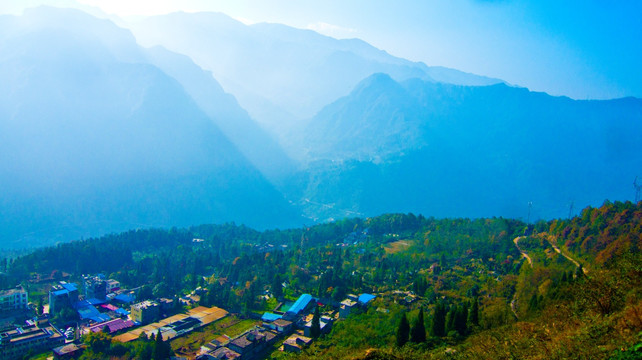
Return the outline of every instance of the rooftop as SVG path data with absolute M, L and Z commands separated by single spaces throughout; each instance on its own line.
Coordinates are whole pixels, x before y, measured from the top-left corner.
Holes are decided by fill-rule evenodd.
M 271 322 L 282 318 L 282 315 L 275 314 L 270 312 L 265 312 L 262 317 L 261 319 L 264 321 Z
M 294 347 L 301 348 L 301 345 L 307 345 L 311 343 L 312 339 L 311 338 L 296 334 L 294 334 L 284 341 L 284 344 L 286 344 Z
M 312 300 L 313 299 L 311 295 L 309 294 L 302 294 L 297 300 L 290 308 L 290 309 L 287 311 L 292 313 L 297 314 L 303 310 Z
M 284 327 L 288 326 L 292 324 L 292 322 L 287 320 L 282 319 L 278 319 L 273 322 L 276 326 Z
M 376 298 L 376 296 L 371 294 L 364 294 L 366 293 L 359 295 L 359 302 L 363 304 L 365 304 Z
M 132 304 L 132 308 L 143 309 L 147 309 L 145 308 L 159 306 L 159 304 L 154 301 L 147 300 L 133 305 Z
M 16 287 L 18 288 L 14 288 L 5 290 L 0 290 L 0 296 L 5 296 L 12 295 L 16 293 L 22 293 L 24 292 L 24 288 L 20 287 Z
M 240 348 L 245 348 L 251 345 L 252 345 L 252 341 L 248 340 L 246 336 L 241 336 L 231 341 L 231 343 L 239 347 Z

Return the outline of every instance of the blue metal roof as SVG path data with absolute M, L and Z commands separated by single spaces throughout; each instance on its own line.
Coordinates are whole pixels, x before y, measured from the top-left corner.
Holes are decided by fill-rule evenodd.
M 67 283 L 65 284 L 61 284 L 62 287 L 68 291 L 77 291 L 77 285 L 74 283 Z
M 91 305 L 98 305 L 105 304 L 106 302 L 105 300 L 101 300 L 96 298 L 89 298 L 91 299 L 86 299 L 87 303 Z
M 287 312 L 297 314 L 300 312 L 313 300 L 312 296 L 309 294 L 302 294 L 297 300 L 290 308 Z
M 130 312 L 124 309 L 120 308 L 118 308 L 115 312 L 122 315 L 129 315 L 130 313 Z
M 367 294 L 364 293 L 359 296 L 358 301 L 363 304 L 365 304 L 377 297 L 375 295 Z
M 261 319 L 264 321 L 271 322 L 282 318 L 282 315 L 280 315 L 268 312 L 265 312 L 262 317 Z
M 92 317 L 96 317 L 100 315 L 99 311 L 94 307 L 92 306 L 89 306 L 78 309 L 78 312 L 82 320 L 83 319 L 91 319 Z
M 134 298 L 135 297 L 124 294 L 119 294 L 113 298 L 116 300 L 125 303 L 130 303 L 134 301 Z

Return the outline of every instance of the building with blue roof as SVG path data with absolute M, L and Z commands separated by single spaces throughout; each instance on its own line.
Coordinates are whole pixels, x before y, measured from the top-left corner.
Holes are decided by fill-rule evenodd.
M 262 321 L 267 322 L 271 322 L 282 318 L 282 315 L 275 314 L 270 312 L 265 312 L 261 318 Z
M 363 305 L 365 305 L 371 301 L 376 298 L 376 296 L 371 294 L 364 294 L 366 293 L 362 294 L 358 297 L 358 302 Z
M 49 292 L 49 313 L 52 317 L 56 315 L 62 308 L 67 307 L 74 307 L 78 300 L 79 293 L 76 284 L 72 283 L 68 283 L 61 281 L 58 285 L 54 285 Z
M 114 297 L 114 300 L 125 304 L 129 304 L 134 302 L 135 298 L 134 296 L 123 293 L 119 294 Z
M 312 302 L 313 298 L 310 294 L 302 294 L 297 300 L 290 308 L 286 313 L 286 314 L 290 314 L 297 315 L 302 311 L 306 309 L 308 305 Z

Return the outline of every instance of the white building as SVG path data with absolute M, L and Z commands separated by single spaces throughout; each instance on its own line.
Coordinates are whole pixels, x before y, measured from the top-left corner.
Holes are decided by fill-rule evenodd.
M 0 291 L 0 311 L 7 311 L 19 309 L 28 309 L 28 296 L 27 292 L 24 288 L 20 287 L 16 287 L 16 288 L 5 290 Z

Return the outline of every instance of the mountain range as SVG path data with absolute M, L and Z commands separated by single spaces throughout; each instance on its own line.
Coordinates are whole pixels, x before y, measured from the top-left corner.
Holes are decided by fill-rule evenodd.
M 78 11 L 43 7 L 27 11 L 22 17 L 2 17 L 3 36 L 0 47 L 0 152 L 2 198 L 1 202 L 0 237 L 4 245 L 15 246 L 65 240 L 136 227 L 173 226 L 237 220 L 258 227 L 272 227 L 298 223 L 298 217 L 283 198 L 221 129 L 215 120 L 244 121 L 247 133 L 260 138 L 261 131 L 247 116 L 231 96 L 225 94 L 205 72 L 200 82 L 182 84 L 167 73 L 184 65 L 180 72 L 187 78 L 191 69 L 185 58 L 159 49 L 146 50 L 138 46 L 131 33 L 106 20 L 99 20 Z M 208 98 L 208 107 L 199 107 L 190 90 Z
M 629 98 L 604 101 L 581 101 L 534 92 L 495 79 L 399 59 L 358 39 L 340 40 L 274 23 L 246 25 L 219 13 L 175 13 L 132 22 L 103 20 L 78 10 L 42 7 L 26 11 L 22 16 L 0 16 L 0 214 L 0 247 L 27 247 L 141 227 L 165 227 L 234 221 L 261 228 L 282 227 L 357 215 L 370 216 L 386 212 L 412 212 L 432 216 L 503 216 L 529 219 L 564 217 L 584 206 L 599 204 L 605 199 L 632 199 L 632 181 L 641 170 L 642 99 Z

